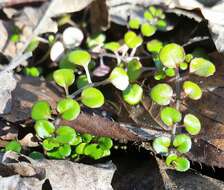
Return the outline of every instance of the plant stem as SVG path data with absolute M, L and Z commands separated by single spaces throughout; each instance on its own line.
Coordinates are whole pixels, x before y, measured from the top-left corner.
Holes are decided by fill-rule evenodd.
M 74 96 L 76 96 L 82 92 L 85 88 L 90 87 L 95 87 L 108 84 L 111 82 L 107 79 L 99 82 L 90 83 L 87 85 L 79 89 L 70 95 L 69 96 L 69 97 L 74 98 L 76 97 Z
M 68 97 L 69 96 L 68 87 L 64 87 L 66 97 Z
M 92 82 L 88 68 L 88 66 L 84 66 L 84 70 L 85 70 L 88 82 L 89 83 L 91 84 Z

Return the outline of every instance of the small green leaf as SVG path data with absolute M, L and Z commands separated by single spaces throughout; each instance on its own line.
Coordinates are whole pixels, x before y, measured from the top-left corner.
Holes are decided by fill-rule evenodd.
M 153 6 L 151 6 L 148 8 L 152 15 L 155 16 L 156 16 L 157 9 Z
M 145 23 L 141 25 L 141 32 L 143 36 L 149 37 L 153 35 L 156 31 L 156 27 L 153 27 L 155 26 L 148 24 L 150 23 Z
M 87 42 L 86 40 L 88 48 L 92 48 L 96 46 L 102 46 L 104 43 L 106 39 L 106 36 L 102 33 L 99 33 L 95 34 L 87 38 Z
M 53 150 L 55 148 L 59 147 L 60 145 L 58 141 L 54 138 L 46 138 L 42 143 L 43 148 L 48 151 Z
M 49 137 L 53 134 L 55 129 L 54 125 L 50 122 L 46 120 L 40 120 L 36 121 L 36 122 L 34 127 L 38 136 L 42 138 Z
M 125 101 L 126 102 L 131 105 L 135 105 L 139 103 L 141 100 L 143 95 L 143 91 L 142 87 L 137 84 L 133 84 L 129 85 L 124 91 L 122 91 L 123 98 Z
M 83 142 L 88 143 L 90 143 L 93 138 L 94 137 L 90 134 L 82 134 L 82 138 Z
M 71 69 L 60 69 L 55 71 L 54 70 L 53 77 L 55 82 L 60 86 L 64 88 L 67 88 L 72 85 L 75 79 L 74 71 Z
M 67 144 L 65 144 L 61 146 L 58 148 L 58 151 L 62 158 L 64 158 L 68 157 L 71 153 L 71 146 Z
M 154 18 L 150 12 L 149 11 L 145 11 L 144 14 L 144 18 L 149 21 L 152 21 Z
M 21 152 L 22 148 L 21 144 L 17 141 L 15 140 L 8 142 L 5 146 L 5 150 L 8 151 L 13 151 L 19 153 Z
M 172 126 L 176 123 L 180 122 L 182 118 L 182 116 L 180 112 L 174 108 L 170 107 L 165 107 L 165 109 L 164 107 L 160 113 L 161 120 L 166 124 L 166 125 L 171 127 Z
M 84 150 L 87 144 L 88 143 L 82 143 L 80 144 L 75 148 L 75 152 L 79 155 L 80 155 L 84 154 Z
M 117 42 L 107 42 L 109 43 L 105 43 L 104 48 L 113 52 L 115 52 L 120 48 L 120 44 Z
M 41 73 L 41 68 L 35 67 L 27 67 L 25 68 L 24 69 L 25 75 L 28 76 L 35 77 L 39 77 Z
M 21 37 L 21 35 L 16 33 L 14 35 L 13 33 L 10 37 L 10 41 L 16 43 L 20 41 Z
M 118 89 L 123 91 L 124 90 L 128 87 L 129 83 L 129 80 L 127 72 L 122 68 L 120 67 L 115 67 L 112 71 L 109 77 L 110 82 Z
M 101 107 L 104 103 L 104 96 L 101 91 L 93 87 L 89 87 L 87 88 L 86 88 L 82 91 L 81 98 L 82 103 L 86 106 L 90 108 L 97 108 Z
M 72 128 L 69 126 L 60 126 L 56 131 L 57 136 L 56 139 L 59 143 L 64 144 L 68 144 L 73 145 L 76 140 L 76 131 Z
M 78 89 L 80 89 L 88 85 L 88 80 L 86 75 L 80 75 L 77 80 L 77 84 L 76 84 Z
M 142 70 L 142 66 L 141 62 L 136 59 L 134 59 L 130 61 L 129 60 L 127 68 L 127 72 L 130 82 L 132 82 L 138 79 L 141 74 Z
M 128 24 L 131 29 L 139 29 L 140 25 L 140 20 L 137 18 L 133 18 L 135 19 L 130 19 L 129 23 Z
M 104 152 L 102 148 L 99 148 L 101 147 L 97 144 L 89 144 L 91 145 L 87 145 L 84 150 L 84 154 L 91 157 L 96 160 L 102 158 Z
M 87 67 L 91 60 L 91 56 L 87 51 L 81 50 L 75 50 L 71 52 L 70 52 L 68 56 L 69 61 L 75 64 L 80 66 Z
M 163 46 L 163 43 L 160 41 L 156 39 L 149 41 L 146 46 L 148 51 L 152 53 L 159 53 Z
M 190 168 L 190 164 L 189 160 L 183 157 L 178 157 L 174 162 L 175 169 L 180 172 L 185 172 L 186 171 Z
M 44 159 L 44 155 L 42 153 L 35 151 L 34 151 L 30 153 L 29 156 L 31 158 L 35 160 L 39 160 Z
M 173 91 L 170 85 L 163 83 L 159 84 L 158 84 L 152 88 L 150 95 L 153 101 L 160 105 L 166 105 L 170 104 L 171 98 L 172 100 L 173 92 Z
M 51 117 L 51 109 L 49 103 L 46 101 L 37 101 L 32 107 L 31 116 L 33 120 L 37 120 L 48 119 Z
M 35 38 L 29 43 L 29 44 L 26 49 L 25 52 L 33 52 L 39 45 L 39 40 Z
M 74 100 L 70 98 L 68 98 L 60 100 L 57 104 L 57 110 L 61 115 L 62 118 L 69 121 L 76 119 L 80 113 L 80 107 L 77 101 Z
M 129 48 L 136 48 L 142 44 L 143 40 L 140 36 L 137 36 L 135 32 L 131 31 L 127 31 L 129 32 L 125 33 L 124 37 L 124 41 Z
M 188 64 L 185 62 L 183 62 L 179 64 L 180 69 L 182 70 L 186 70 L 188 68 Z
M 108 150 L 112 148 L 113 144 L 113 142 L 111 138 L 107 137 L 100 137 L 98 140 L 98 141 L 100 148 L 102 148 L 104 150 Z
M 160 136 L 162 137 L 158 137 L 154 139 L 153 144 L 153 149 L 158 153 L 167 153 L 168 151 L 168 147 L 169 147 L 171 143 L 171 139 L 170 138 L 165 136 Z
M 185 81 L 183 85 L 183 88 L 186 95 L 190 98 L 194 100 L 196 100 L 200 99 L 202 95 L 202 91 L 200 87 L 195 83 L 190 81 Z
M 175 71 L 176 70 L 172 68 L 168 68 L 165 70 L 165 74 L 169 77 L 174 77 L 176 73 Z
M 162 71 L 157 71 L 154 75 L 154 79 L 157 80 L 161 80 L 166 78 L 166 76 L 165 72 L 161 70 Z
M 214 64 L 211 62 L 203 58 L 194 58 L 190 63 L 190 73 L 192 73 L 199 76 L 203 77 L 207 77 L 212 75 L 214 74 L 216 69 Z
M 186 131 L 192 135 L 196 135 L 200 132 L 201 128 L 201 124 L 199 119 L 195 116 L 192 114 L 187 114 L 186 116 L 185 114 L 184 120 L 184 124 Z
M 185 62 L 188 63 L 190 63 L 193 58 L 194 58 L 192 54 L 186 54 L 185 58 Z
M 177 149 L 180 153 L 185 153 L 189 152 L 189 151 L 191 148 L 192 144 L 191 139 L 188 135 L 184 134 L 180 134 L 176 135 L 174 139 L 173 144 Z
M 164 30 L 167 26 L 167 22 L 165 20 L 161 19 L 157 21 L 156 24 L 157 28 L 161 29 L 159 30 Z
M 82 140 L 81 136 L 75 136 L 77 137 L 73 138 L 73 140 L 69 142 L 70 145 L 75 146 L 81 143 L 82 141 Z
M 169 166 L 173 163 L 172 162 L 177 160 L 178 156 L 175 154 L 172 153 L 168 155 L 166 159 L 166 165 Z
M 170 43 L 170 44 L 165 45 L 161 50 L 159 54 L 159 56 L 161 63 L 165 66 L 169 68 L 176 68 L 179 64 L 183 62 L 185 58 L 185 53 L 183 48 L 179 45 L 174 43 Z

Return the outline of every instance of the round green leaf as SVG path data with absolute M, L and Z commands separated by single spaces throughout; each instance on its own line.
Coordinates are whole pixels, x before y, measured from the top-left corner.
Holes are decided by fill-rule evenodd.
M 176 123 L 180 122 L 182 118 L 182 116 L 180 112 L 174 108 L 170 107 L 165 107 L 165 109 L 164 107 L 160 113 L 161 120 L 166 124 L 166 125 L 171 127 L 172 126 Z
M 134 59 L 130 61 L 129 60 L 127 68 L 127 72 L 130 82 L 132 82 L 138 79 L 141 74 L 142 70 L 142 66 L 141 62 L 136 59 Z
M 179 64 L 180 69 L 182 70 L 186 70 L 188 68 L 188 64 L 185 62 L 183 62 Z
M 163 43 L 160 41 L 156 39 L 149 41 L 146 46 L 147 50 L 152 53 L 159 53 L 163 46 Z
M 69 126 L 60 126 L 56 131 L 57 136 L 56 138 L 57 142 L 61 143 L 62 144 L 68 144 L 73 145 L 75 141 L 76 142 L 77 140 L 76 131 L 72 128 Z
M 22 148 L 21 144 L 17 141 L 15 140 L 8 142 L 5 146 L 5 150 L 8 151 L 13 151 L 19 153 L 21 152 Z
M 153 6 L 151 6 L 148 8 L 150 12 L 153 16 L 156 16 L 157 9 Z
M 172 68 L 168 68 L 165 70 L 165 74 L 169 77 L 174 77 L 176 73 L 175 71 L 176 70 Z
M 37 101 L 32 107 L 31 116 L 33 120 L 38 120 L 47 119 L 51 117 L 51 109 L 49 103 L 46 101 Z
M 160 136 L 162 137 L 158 137 L 154 139 L 153 144 L 153 149 L 158 153 L 167 153 L 168 151 L 168 147 L 169 147 L 171 143 L 171 139 L 170 138 L 165 136 Z
M 98 141 L 100 148 L 102 148 L 104 150 L 108 150 L 112 148 L 113 144 L 113 142 L 111 138 L 107 137 L 100 137 L 98 140 Z
M 131 105 L 135 105 L 139 103 L 141 100 L 143 95 L 143 91 L 142 87 L 137 84 L 133 84 L 129 85 L 124 91 L 122 91 L 123 98 L 125 101 L 126 102 Z
M 39 160 L 44 159 L 44 155 L 42 153 L 35 151 L 34 151 L 30 153 L 29 156 L 30 157 L 35 160 Z
M 68 56 L 69 61 L 77 65 L 84 66 L 82 67 L 87 67 L 91 60 L 91 56 L 87 51 L 81 50 L 75 50 L 71 52 L 70 52 Z
M 190 73 L 192 73 L 199 76 L 203 77 L 207 77 L 212 75 L 214 74 L 216 69 L 214 64 L 211 62 L 203 58 L 194 58 L 190 63 Z
M 145 11 L 144 14 L 144 18 L 149 21 L 152 21 L 154 18 L 150 12 L 149 11 Z
M 77 80 L 77 88 L 80 89 L 88 85 L 88 80 L 86 75 L 80 75 Z
M 195 83 L 190 81 L 185 81 L 183 85 L 183 88 L 186 95 L 190 98 L 194 100 L 196 100 L 200 99 L 202 95 L 202 91 L 200 87 Z
M 109 77 L 110 82 L 118 89 L 123 91 L 124 90 L 128 87 L 129 83 L 129 80 L 127 72 L 122 68 L 120 67 L 115 67 L 112 71 Z
M 160 105 L 167 105 L 169 104 L 171 100 L 173 95 L 173 91 L 171 87 L 167 84 L 163 83 L 159 84 L 158 84 L 152 88 L 150 95 L 153 101 Z
M 184 124 L 185 128 L 188 132 L 189 133 L 192 135 L 196 135 L 200 132 L 201 128 L 201 124 L 199 119 L 195 116 L 192 114 L 187 114 L 186 116 L 185 114 L 184 120 Z
M 41 68 L 35 67 L 26 67 L 24 70 L 26 76 L 37 77 L 39 77 L 41 73 L 42 69 L 41 71 Z
M 180 134 L 176 135 L 174 139 L 173 144 L 177 149 L 180 153 L 185 153 L 189 152 L 189 151 L 191 148 L 192 144 L 191 139 L 188 135 L 184 134 Z
M 170 154 L 166 157 L 166 161 L 165 161 L 167 166 L 170 166 L 171 165 L 173 161 L 177 160 L 178 156 L 175 154 L 172 153 Z
M 58 151 L 62 158 L 68 157 L 71 153 L 71 146 L 67 144 L 65 144 L 61 146 L 58 148 Z
M 81 98 L 82 103 L 86 106 L 90 108 L 97 108 L 101 107 L 104 103 L 104 96 L 101 91 L 93 87 L 89 87 L 87 88 L 86 88 L 82 91 Z
M 161 70 L 162 71 L 157 71 L 154 75 L 154 79 L 157 80 L 161 80 L 166 78 L 166 76 L 165 72 Z
M 88 48 L 93 48 L 97 46 L 102 46 L 104 43 L 106 39 L 106 36 L 102 33 L 99 33 L 95 34 L 87 38 L 87 42 L 86 40 Z
M 101 148 L 100 147 L 98 144 L 89 144 L 91 145 L 87 145 L 84 150 L 84 154 L 91 157 L 96 160 L 102 158 L 102 157 L 104 153 L 103 149 Z
M 94 137 L 90 134 L 82 134 L 82 138 L 83 142 L 88 143 L 90 143 L 93 138 Z
M 190 164 L 189 160 L 183 157 L 178 157 L 174 162 L 174 166 L 176 170 L 180 172 L 184 172 L 188 170 L 190 168 Z
M 182 47 L 179 45 L 174 43 L 170 43 L 170 44 L 165 45 L 161 50 L 159 54 L 159 56 L 161 63 L 165 66 L 169 68 L 176 68 L 180 63 L 184 61 L 185 57 L 185 53 L 183 47 Z
M 128 31 L 126 34 L 125 32 L 124 41 L 129 48 L 136 48 L 142 44 L 143 40 L 140 36 L 137 36 L 135 32 L 132 31 Z
M 143 36 L 149 37 L 153 35 L 156 31 L 156 27 L 153 27 L 155 26 L 148 24 L 150 23 L 145 23 L 141 25 L 141 32 Z
M 194 58 L 192 54 L 186 54 L 185 58 L 185 62 L 188 63 L 190 63 L 193 58 Z
M 55 148 L 59 147 L 60 145 L 58 141 L 54 138 L 46 138 L 42 143 L 43 148 L 48 151 L 53 150 Z
M 140 25 L 140 20 L 137 18 L 133 18 L 135 19 L 130 19 L 129 23 L 128 24 L 131 29 L 139 29 Z
M 64 88 L 67 88 L 72 85 L 75 79 L 74 71 L 71 69 L 60 69 L 55 71 L 54 70 L 53 77 L 55 82 L 60 86 Z
M 156 24 L 157 28 L 161 29 L 159 30 L 164 30 L 167 26 L 167 22 L 165 20 L 161 19 L 157 21 Z
M 46 120 L 40 120 L 36 121 L 36 122 L 34 127 L 36 132 L 38 136 L 42 138 L 49 137 L 53 134 L 55 129 L 54 125 L 50 122 Z
M 107 42 L 109 43 L 105 43 L 104 48 L 113 52 L 115 52 L 120 48 L 120 44 L 117 42 Z
M 73 120 L 77 118 L 80 113 L 80 107 L 77 101 L 74 100 L 70 98 L 68 98 L 60 100 L 57 104 L 57 111 L 60 113 L 62 118 L 66 120 Z
M 84 154 L 84 150 L 87 144 L 88 143 L 82 143 L 80 144 L 75 148 L 75 152 L 79 155 L 80 155 Z

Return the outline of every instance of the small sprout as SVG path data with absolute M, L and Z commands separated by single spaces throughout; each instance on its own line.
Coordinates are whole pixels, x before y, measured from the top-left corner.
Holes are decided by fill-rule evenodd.
M 141 100 L 143 95 L 143 91 L 142 87 L 137 84 L 132 84 L 130 85 L 123 91 L 122 92 L 123 97 L 124 101 L 131 105 L 135 105 L 139 103 Z
M 152 53 L 159 53 L 163 46 L 163 43 L 160 41 L 156 39 L 149 41 L 146 46 L 147 50 Z
M 30 153 L 29 156 L 31 158 L 35 160 L 39 160 L 44 159 L 44 155 L 42 153 L 35 151 L 34 151 Z
M 57 61 L 63 54 L 65 50 L 64 46 L 63 46 L 62 42 L 58 41 L 56 42 L 55 42 L 51 48 L 50 53 L 50 57 L 52 61 Z
M 186 54 L 185 58 L 185 62 L 188 63 L 190 63 L 193 58 L 194 58 L 192 54 Z
M 185 153 L 189 152 L 189 151 L 191 148 L 192 144 L 191 139 L 188 135 L 184 134 L 179 134 L 175 136 L 173 143 L 174 147 L 176 147 L 179 152 L 181 153 Z
M 89 83 L 92 83 L 89 71 L 88 66 L 91 60 L 91 56 L 87 51 L 81 50 L 75 50 L 69 53 L 69 58 L 68 56 L 69 61 L 75 64 L 83 67 L 86 73 L 87 77 Z
M 51 108 L 48 102 L 46 101 L 37 101 L 32 107 L 31 116 L 33 120 L 37 120 L 48 119 L 51 117 Z
M 156 152 L 157 153 L 167 153 L 168 151 L 168 149 L 171 143 L 171 139 L 170 138 L 165 136 L 160 136 L 162 137 L 158 137 L 154 139 L 153 144 L 153 148 Z
M 190 81 L 185 81 L 183 85 L 183 88 L 186 95 L 191 99 L 196 100 L 200 99 L 202 95 L 202 91 L 200 87 L 195 83 Z
M 170 104 L 171 98 L 172 100 L 173 92 L 173 91 L 170 85 L 163 83 L 159 84 L 158 84 L 151 89 L 151 91 L 150 95 L 153 101 L 160 105 L 166 105 Z
M 93 87 L 89 87 L 87 88 L 82 91 L 81 98 L 82 103 L 86 106 L 90 108 L 97 108 L 101 107 L 104 103 L 104 96 L 101 91 Z
M 61 69 L 54 71 L 53 76 L 54 80 L 57 84 L 65 89 L 66 95 L 68 95 L 68 87 L 72 85 L 74 82 L 75 78 L 74 71 L 71 69 Z
M 183 157 L 179 157 L 175 154 L 171 154 L 166 158 L 166 162 L 167 166 L 173 165 L 176 170 L 181 172 L 185 172 L 186 171 L 190 168 L 190 163 L 188 159 L 187 161 L 187 159 Z
M 142 70 L 142 66 L 141 62 L 136 59 L 132 59 L 134 60 L 129 61 L 127 67 L 127 72 L 130 82 L 133 82 L 137 80 L 141 74 Z
M 120 48 L 120 44 L 117 42 L 107 42 L 109 43 L 105 43 L 104 48 L 113 52 L 119 51 L 117 50 Z
M 167 68 L 165 71 L 166 76 L 170 77 L 174 77 L 176 73 L 175 70 L 176 69 L 171 68 Z
M 68 144 L 73 145 L 73 142 L 76 141 L 76 131 L 72 128 L 69 126 L 60 126 L 56 131 L 57 136 L 56 138 L 57 142 L 61 143 L 62 144 Z
M 77 47 L 81 44 L 83 39 L 84 39 L 84 35 L 82 31 L 79 28 L 75 27 L 67 27 L 64 31 L 62 37 L 63 35 L 63 42 L 66 48 L 70 48 L 69 49 Z
M 102 33 L 96 33 L 98 34 L 94 34 L 94 35 L 87 38 L 87 44 L 88 48 L 93 48 L 97 46 L 103 46 L 104 43 L 106 39 L 106 36 Z
M 207 77 L 213 75 L 216 69 L 214 64 L 211 62 L 203 58 L 194 58 L 190 63 L 190 73 L 192 73 L 199 76 L 203 77 Z
M 185 114 L 184 121 L 184 125 L 187 132 L 192 135 L 196 135 L 200 132 L 201 128 L 201 124 L 199 119 L 195 116 L 192 114 L 187 114 L 186 116 Z
M 124 90 L 128 87 L 129 83 L 129 80 L 127 72 L 122 68 L 120 67 L 115 67 L 110 74 L 109 79 L 110 82 L 118 89 L 123 91 Z
M 145 23 L 141 25 L 141 32 L 143 36 L 149 37 L 153 35 L 156 31 L 156 27 L 153 27 L 155 26 L 148 24 L 150 23 Z
M 33 52 L 39 45 L 39 40 L 35 38 L 29 43 L 29 44 L 26 49 L 25 52 Z
M 152 21 L 154 18 L 152 14 L 148 11 L 145 11 L 144 14 L 144 18 L 149 21 Z
M 90 134 L 83 134 L 82 137 L 83 142 L 88 143 L 90 143 L 94 137 Z
M 102 158 L 102 157 L 104 153 L 103 149 L 101 148 L 100 147 L 98 144 L 89 144 L 91 145 L 87 145 L 84 150 L 84 154 L 91 157 L 96 160 Z
M 71 146 L 67 144 L 65 144 L 61 146 L 58 148 L 58 151 L 61 156 L 61 158 L 65 158 L 69 156 L 71 153 Z
M 160 113 L 161 120 L 168 126 L 170 127 L 174 125 L 176 123 L 180 122 L 182 118 L 182 116 L 180 112 L 174 108 L 170 107 L 165 107 L 165 109 L 164 107 Z
M 112 142 L 111 138 L 107 137 L 99 137 L 98 141 L 100 148 L 104 150 L 108 150 L 112 148 L 113 144 L 113 140 Z
M 81 143 L 77 146 L 76 146 L 75 150 L 76 154 L 80 155 L 84 154 L 84 150 L 87 144 L 88 143 Z
M 35 67 L 26 67 L 24 70 L 25 75 L 28 76 L 35 77 L 39 77 L 42 71 L 41 68 Z
M 156 26 L 161 30 L 165 29 L 167 26 L 167 22 L 164 20 L 161 19 L 156 22 Z
M 40 120 L 36 121 L 36 122 L 34 127 L 37 134 L 40 138 L 50 137 L 53 133 L 54 133 L 55 129 L 54 125 L 50 122 L 46 120 Z
M 133 19 L 130 19 L 129 23 L 128 24 L 131 29 L 139 29 L 140 25 L 140 20 L 137 18 Z
M 179 45 L 174 43 L 170 43 L 170 44 L 165 45 L 161 50 L 159 54 L 159 56 L 161 63 L 165 66 L 169 68 L 176 68 L 179 64 L 183 62 L 185 58 L 185 53 L 183 47 L 182 47 Z
M 51 137 L 49 138 L 44 139 L 44 141 L 42 143 L 43 148 L 47 151 L 50 151 L 54 149 L 55 148 L 59 147 L 60 145 L 58 141 L 54 138 Z
M 165 72 L 161 70 L 162 71 L 157 71 L 154 75 L 154 79 L 157 80 L 161 80 L 166 78 L 166 76 Z
M 10 41 L 16 43 L 20 41 L 21 39 L 21 35 L 17 33 L 13 34 L 10 36 Z
M 183 70 L 187 70 L 188 66 L 189 65 L 185 62 L 183 62 L 179 64 L 180 69 Z
M 141 37 L 136 35 L 136 33 L 132 31 L 127 31 L 129 32 L 125 33 L 124 37 L 124 41 L 126 45 L 130 48 L 136 48 L 142 44 L 143 40 Z
M 80 75 L 77 80 L 77 83 L 76 84 L 78 89 L 80 89 L 88 85 L 88 80 L 86 76 L 87 75 Z
M 76 119 L 80 113 L 80 107 L 77 101 L 74 100 L 70 98 L 65 98 L 67 99 L 63 99 L 58 102 L 57 106 L 57 110 L 61 115 L 62 118 L 69 121 Z
M 21 152 L 22 148 L 21 144 L 17 141 L 15 140 L 8 142 L 5 146 L 5 151 L 11 151 L 19 153 Z

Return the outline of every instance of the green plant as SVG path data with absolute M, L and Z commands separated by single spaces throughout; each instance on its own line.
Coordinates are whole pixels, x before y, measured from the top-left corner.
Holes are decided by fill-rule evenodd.
M 22 148 L 21 144 L 17 141 L 15 140 L 8 142 L 5 146 L 5 151 L 11 151 L 19 153 L 21 152 Z

